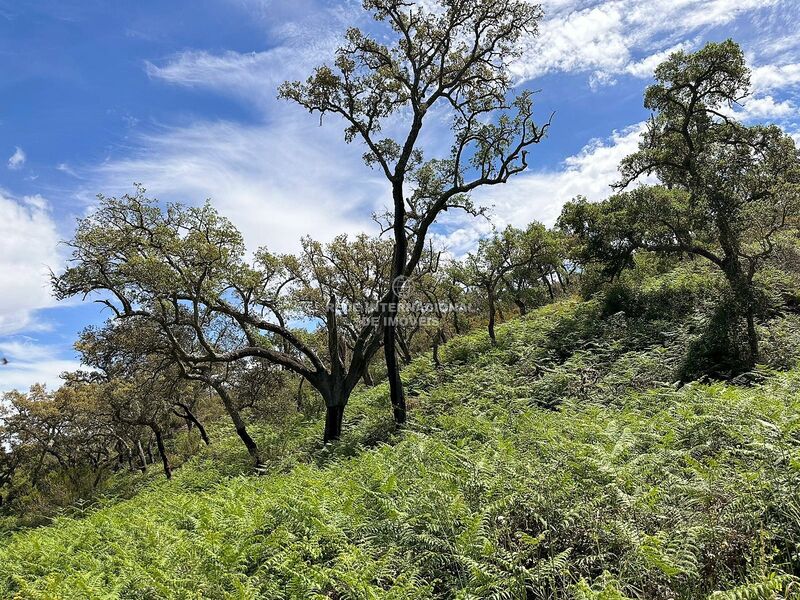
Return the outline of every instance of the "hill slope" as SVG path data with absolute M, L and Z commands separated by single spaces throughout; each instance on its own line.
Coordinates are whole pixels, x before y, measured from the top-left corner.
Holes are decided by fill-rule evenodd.
M 61 517 L 47 527 L 16 533 L 0 544 L 0 596 L 26 598 L 627 598 L 703 598 L 718 590 L 734 590 L 729 597 L 779 598 L 798 593 L 790 573 L 800 568 L 800 370 L 766 374 L 759 385 L 673 385 L 671 378 L 685 352 L 685 335 L 615 317 L 603 318 L 595 302 L 564 301 L 499 328 L 499 347 L 492 348 L 483 332 L 454 339 L 444 348 L 444 367 L 436 370 L 427 358 L 419 359 L 404 372 L 412 398 L 411 423 L 405 432 L 390 432 L 384 386 L 360 391 L 347 409 L 347 436 L 333 449 L 316 446 L 319 423 L 298 422 L 286 430 L 261 429 L 261 442 L 273 460 L 268 473 L 258 478 L 247 473 L 244 453 L 230 436 L 177 470 L 174 480 L 149 480 L 134 497 L 92 510 L 81 518 Z

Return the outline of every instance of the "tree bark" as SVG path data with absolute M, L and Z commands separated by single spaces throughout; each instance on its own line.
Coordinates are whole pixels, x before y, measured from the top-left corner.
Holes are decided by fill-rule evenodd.
M 261 459 L 258 447 L 247 431 L 246 426 L 230 395 L 224 385 L 217 382 L 211 384 L 217 392 L 221 399 L 225 408 L 233 423 L 237 434 L 244 444 L 248 452 L 257 466 L 261 464 Z
M 154 458 L 152 448 L 152 438 L 151 436 L 148 440 L 147 447 L 147 455 L 149 463 L 149 464 L 153 464 L 154 462 Z
M 141 461 L 141 465 L 140 469 L 142 473 L 146 472 L 147 466 L 147 460 L 140 440 L 137 440 L 136 444 L 139 456 Z
M 368 387 L 374 387 L 375 383 L 370 371 L 369 366 L 364 369 L 362 376 L 363 383 Z
M 553 287 L 550 281 L 548 276 L 545 274 L 542 275 L 542 280 L 545 284 L 548 290 L 548 293 L 551 301 L 553 301 L 555 297 Z
M 339 440 L 341 436 L 343 418 L 344 410 L 344 406 L 338 405 L 328 405 L 326 408 L 326 416 L 323 440 L 325 444 Z
M 150 424 L 150 427 L 154 433 L 159 454 L 161 458 L 164 472 L 168 480 L 172 478 L 172 470 L 165 447 L 161 430 L 159 426 L 154 424 Z
M 393 417 L 396 424 L 404 424 L 406 421 L 406 400 L 398 366 L 395 348 L 396 329 L 394 324 L 386 324 L 384 331 L 384 351 L 390 390 L 390 398 L 393 411 Z
M 397 338 L 398 344 L 404 365 L 409 365 L 412 361 L 412 356 L 410 350 L 406 341 L 402 335 L 398 335 Z
M 496 346 L 495 321 L 496 323 L 496 304 L 493 290 L 490 289 L 488 294 L 489 310 L 488 331 L 492 346 Z
M 211 443 L 210 439 L 202 423 L 196 419 L 192 419 L 199 432 L 202 440 L 206 446 L 210 445 Z
M 385 317 L 384 328 L 384 352 L 390 391 L 390 397 L 395 423 L 399 425 L 406 423 L 406 400 L 396 355 L 397 325 L 396 321 L 399 297 L 406 265 L 408 241 L 406 235 L 405 223 L 406 219 L 405 199 L 401 180 L 393 183 L 393 205 L 394 209 L 393 222 L 394 247 L 388 305 Z M 415 120 L 409 139 L 417 134 L 421 124 L 421 120 Z
M 185 414 L 175 413 L 186 420 L 189 431 L 191 431 L 193 425 L 197 428 L 202 440 L 206 445 L 210 445 L 211 442 L 203 425 L 192 412 L 187 405 L 183 403 L 179 403 L 179 405 L 183 410 Z
M 299 381 L 297 393 L 296 398 L 296 409 L 299 413 L 303 411 L 303 387 L 305 380 L 305 378 L 301 376 Z
M 755 300 L 752 281 L 744 272 L 736 254 L 731 254 L 724 259 L 723 266 L 724 272 L 733 296 L 734 309 L 737 316 L 745 321 L 747 336 L 747 350 L 748 354 L 745 358 L 743 366 L 749 369 L 755 365 L 759 354 L 759 343 L 755 323 Z

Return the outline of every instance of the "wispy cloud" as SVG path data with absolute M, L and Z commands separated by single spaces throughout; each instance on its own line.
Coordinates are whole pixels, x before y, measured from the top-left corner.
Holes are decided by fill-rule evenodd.
M 23 167 L 26 161 L 26 154 L 22 148 L 16 147 L 14 152 L 9 158 L 7 162 L 8 168 L 12 170 L 17 170 Z
M 62 162 L 57 165 L 56 168 L 59 171 L 67 174 L 71 176 L 76 178 L 80 178 L 80 176 L 68 163 Z
M 137 147 L 127 155 L 108 160 L 87 177 L 89 185 L 106 193 L 127 192 L 132 181 L 140 181 L 155 195 L 168 199 L 196 203 L 208 198 L 242 230 L 250 247 L 265 245 L 277 250 L 296 250 L 300 237 L 309 234 L 321 239 L 331 239 L 336 233 L 375 230 L 371 215 L 382 208 L 389 195 L 385 181 L 362 164 L 363 147 L 343 144 L 342 126 L 335 125 L 336 117 L 327 117 L 322 128 L 318 116 L 310 116 L 302 108 L 277 99 L 277 87 L 282 81 L 307 77 L 312 68 L 332 56 L 347 22 L 347 9 L 321 11 L 331 17 L 324 31 L 313 18 L 310 31 L 284 24 L 279 29 L 283 44 L 264 51 L 247 53 L 188 50 L 158 64 L 150 62 L 144 66 L 151 79 L 172 85 L 207 89 L 237 99 L 256 109 L 255 122 L 199 121 L 188 126 L 154 128 L 131 139 Z M 260 10 L 260 4 L 254 2 L 254 10 Z
M 29 196 L 16 200 L 0 190 L 0 213 L 3 217 L 0 221 L 0 288 L 3 292 L 0 296 L 0 335 L 22 330 L 31 326 L 34 311 L 53 304 L 49 289 L 48 268 L 57 266 L 59 262 L 57 245 L 59 240 L 55 224 L 50 214 L 47 201 L 40 196 Z
M 139 146 L 132 154 L 106 162 L 97 171 L 93 183 L 106 192 L 121 182 L 142 181 L 157 194 L 196 202 L 208 196 L 244 231 L 250 245 L 265 243 L 274 248 L 294 248 L 298 237 L 307 232 L 326 239 L 339 231 L 370 229 L 369 213 L 385 204 L 386 186 L 379 176 L 370 177 L 360 159 L 361 147 L 342 145 L 339 126 L 315 127 L 312 117 L 275 100 L 276 87 L 283 80 L 305 77 L 313 66 L 331 57 L 345 24 L 363 15 L 348 1 L 340 11 L 318 11 L 311 27 L 292 11 L 292 17 L 271 25 L 273 34 L 278 31 L 282 44 L 265 51 L 248 53 L 189 50 L 163 61 L 145 64 L 150 78 L 167 84 L 207 89 L 236 98 L 258 109 L 258 123 L 199 122 L 186 127 L 164 128 L 138 137 Z M 711 28 L 731 23 L 743 15 L 771 15 L 783 4 L 782 0 L 686 0 L 659 5 L 656 11 L 649 0 L 614 0 L 600 3 L 581 0 L 546 0 L 546 15 L 539 38 L 530 41 L 523 59 L 512 67 L 520 82 L 550 72 L 586 72 L 594 86 L 612 83 L 617 76 L 649 77 L 657 65 L 675 50 L 698 48 Z M 607 195 L 620 158 L 635 148 L 641 125 L 634 125 L 603 140 L 591 140 L 580 153 L 564 160 L 562 170 L 524 174 L 508 185 L 480 192 L 477 200 L 494 205 L 497 220 L 522 224 L 533 218 L 553 222 L 564 202 L 579 193 L 598 199 Z M 760 93 L 739 115 L 750 119 L 784 117 L 793 107 L 791 101 L 762 93 L 794 73 L 792 65 L 763 66 L 753 74 Z M 487 224 L 476 222 L 463 229 L 459 220 L 447 215 L 442 228 L 459 246 L 474 242 L 474 232 L 485 231 Z M 252 0 L 248 3 L 260 18 L 268 19 L 267 2 Z M 788 39 L 779 44 L 784 49 L 793 42 Z M 781 30 L 769 34 L 777 40 Z
M 80 365 L 79 361 L 59 358 L 59 348 L 50 345 L 42 344 L 29 338 L 17 338 L 0 341 L 0 356 L 5 357 L 8 363 L 0 366 L 0 394 L 15 389 L 22 391 L 27 391 L 33 383 L 45 383 L 51 390 L 56 388 L 62 383 L 59 376 L 62 372 L 76 370 Z
M 184 128 L 165 128 L 138 138 L 140 148 L 133 155 L 103 164 L 92 174 L 91 186 L 108 194 L 129 192 L 132 181 L 142 181 L 151 193 L 166 200 L 177 200 L 195 204 L 208 198 L 243 231 L 249 247 L 265 245 L 275 250 L 287 251 L 296 249 L 301 236 L 309 234 L 320 239 L 329 239 L 338 233 L 372 230 L 371 214 L 383 204 L 389 193 L 383 180 L 370 174 L 360 159 L 361 149 L 356 146 L 343 146 L 339 128 L 318 126 L 314 119 L 287 116 L 268 123 L 249 125 L 227 122 L 200 122 Z

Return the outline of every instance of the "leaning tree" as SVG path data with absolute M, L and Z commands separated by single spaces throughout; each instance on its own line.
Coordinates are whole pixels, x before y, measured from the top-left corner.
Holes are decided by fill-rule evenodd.
M 542 140 L 549 124 L 538 126 L 533 119 L 532 93 L 525 90 L 510 100 L 511 77 L 508 64 L 520 54 L 518 43 L 522 35 L 535 35 L 542 8 L 523 0 L 439 0 L 423 3 L 410 0 L 364 0 L 363 6 L 379 24 L 387 26 L 393 41 L 387 44 L 353 27 L 347 31 L 344 45 L 338 49 L 333 66 L 319 66 L 305 82 L 287 82 L 280 87 L 279 96 L 295 101 L 311 112 L 336 114 L 346 122 L 345 142 L 359 139 L 366 145 L 365 164 L 379 169 L 391 186 L 391 207 L 381 221 L 394 238 L 390 285 L 381 304 L 386 365 L 395 420 L 401 424 L 406 418 L 405 400 L 396 355 L 397 315 L 402 281 L 412 275 L 424 251 L 429 230 L 441 213 L 454 208 L 479 213 L 469 199 L 469 193 L 482 186 L 500 184 L 527 167 L 526 148 Z M 449 118 L 451 146 L 447 154 L 432 158 L 424 154 L 422 133 L 425 124 L 433 125 Z

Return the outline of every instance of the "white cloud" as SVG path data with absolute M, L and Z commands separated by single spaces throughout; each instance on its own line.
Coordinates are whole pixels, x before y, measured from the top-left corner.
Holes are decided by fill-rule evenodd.
M 711 28 L 730 23 L 745 13 L 761 14 L 768 9 L 780 10 L 781 0 L 679 0 L 654 4 L 651 0 L 614 0 L 603 2 L 584 0 L 552 0 L 544 2 L 545 14 L 538 37 L 527 41 L 525 56 L 512 68 L 519 80 L 528 80 L 550 72 L 584 72 L 590 74 L 593 84 L 614 81 L 614 75 L 626 73 L 638 77 L 650 76 L 654 67 L 673 50 L 692 46 Z
M 71 176 L 77 178 L 81 178 L 77 173 L 68 163 L 62 162 L 57 165 L 56 168 L 59 171 L 67 174 Z
M 58 358 L 58 348 L 47 345 L 42 345 L 33 340 L 27 339 L 13 339 L 0 342 L 0 355 L 8 360 L 8 364 L 0 365 L 0 394 L 15 389 L 26 392 L 34 383 L 42 383 L 47 385 L 49 389 L 55 389 L 62 383 L 59 376 L 62 372 L 75 370 L 80 367 L 80 362 L 73 360 Z
M 579 195 L 585 196 L 591 201 L 597 201 L 607 198 L 613 191 L 610 185 L 619 180 L 618 166 L 622 158 L 635 151 L 646 123 L 639 123 L 618 131 L 614 131 L 608 139 L 596 139 L 591 141 L 576 154 L 565 159 L 562 170 L 550 171 L 531 171 L 517 176 L 504 185 L 482 188 L 473 197 L 480 205 L 492 208 L 492 223 L 500 229 L 508 224 L 520 227 L 537 220 L 551 226 L 555 222 L 564 204 Z M 487 222 L 462 216 L 441 223 L 448 233 L 439 236 L 456 255 L 472 248 L 479 237 L 486 234 L 492 226 Z M 656 179 L 650 178 L 646 182 L 653 183 Z
M 779 101 L 768 95 L 760 97 L 749 97 L 743 103 L 742 108 L 732 113 L 738 118 L 745 121 L 752 120 L 781 120 L 796 115 L 798 110 L 796 106 L 789 100 L 783 100 Z
M 346 27 L 354 26 L 366 17 L 358 2 L 346 1 L 323 9 L 311 0 L 300 0 L 290 3 L 275 3 L 268 0 L 245 0 L 255 17 L 264 22 L 269 32 L 269 38 L 274 45 L 270 50 L 246 53 L 227 51 L 215 54 L 204 50 L 188 50 L 173 56 L 163 64 L 145 63 L 145 69 L 149 77 L 177 85 L 214 90 L 219 93 L 240 98 L 263 109 L 275 102 L 278 85 L 286 80 L 305 79 L 313 68 L 326 61 L 330 61 L 341 42 Z
M 791 87 L 795 87 L 800 85 L 800 63 L 791 63 L 782 65 L 763 65 L 752 69 L 751 76 L 751 85 L 754 91 L 758 93 L 764 93 L 772 90 Z
M 265 105 L 275 98 L 277 85 L 282 81 L 279 74 L 284 70 L 278 66 L 293 64 L 297 59 L 291 48 L 279 47 L 265 52 L 253 52 L 244 54 L 231 51 L 216 55 L 205 51 L 187 51 L 177 55 L 164 65 L 158 66 L 150 62 L 146 63 L 146 71 L 150 77 L 160 79 L 166 82 L 183 86 L 213 89 L 225 94 L 243 97 L 252 103 Z
M 319 129 L 314 119 L 296 107 L 275 101 L 276 87 L 283 80 L 306 77 L 312 67 L 331 58 L 343 26 L 364 15 L 349 1 L 340 14 L 319 10 L 311 28 L 295 11 L 272 30 L 280 34 L 282 45 L 254 53 L 186 51 L 163 63 L 145 65 L 150 77 L 170 84 L 207 89 L 241 99 L 260 109 L 263 121 L 251 125 L 222 122 L 201 122 L 187 127 L 162 129 L 139 137 L 140 149 L 134 155 L 104 163 L 91 181 L 96 188 L 111 193 L 125 190 L 130 181 L 142 181 L 156 196 L 195 202 L 207 196 L 244 231 L 249 246 L 265 243 L 275 249 L 294 249 L 298 237 L 307 232 L 324 239 L 337 232 L 370 229 L 369 213 L 385 204 L 386 186 L 379 174 L 367 171 L 360 160 L 361 146 L 343 147 L 340 126 L 329 124 Z M 650 0 L 546 0 L 546 15 L 539 38 L 531 41 L 524 59 L 512 68 L 520 81 L 553 71 L 587 72 L 594 87 L 613 83 L 618 76 L 647 77 L 670 52 L 697 47 L 711 27 L 729 23 L 745 12 L 775 8 L 782 0 L 677 0 L 654 7 Z M 504 186 L 480 193 L 480 198 L 496 205 L 496 218 L 522 224 L 533 218 L 553 221 L 564 201 L 580 192 L 599 199 L 608 193 L 608 184 L 616 179 L 617 161 L 635 147 L 639 129 L 615 133 L 607 142 L 591 142 L 581 153 L 564 161 L 564 172 L 529 173 Z M 786 112 L 790 105 L 771 97 L 756 99 L 748 108 L 753 115 Z M 459 226 L 446 220 L 444 228 L 457 241 Z M 253 1 L 257 14 L 267 18 L 263 0 Z M 485 228 L 486 224 L 473 224 L 468 227 Z M 770 73 L 760 75 L 766 81 Z
M 21 200 L 12 199 L 0 191 L 0 213 L 3 217 L 0 221 L 0 288 L 3 292 L 0 296 L 0 334 L 6 334 L 29 327 L 35 310 L 54 304 L 49 289 L 48 267 L 55 267 L 60 262 L 57 247 L 59 240 L 55 225 L 49 213 L 47 202 L 39 196 L 26 197 Z
M 16 147 L 14 152 L 7 162 L 8 168 L 12 170 L 17 170 L 24 166 L 26 159 L 26 154 L 20 147 Z
M 249 248 L 265 245 L 274 250 L 296 250 L 300 236 L 308 234 L 323 240 L 332 238 L 336 233 L 373 230 L 371 215 L 389 196 L 385 182 L 361 163 L 362 150 L 358 145 L 344 146 L 341 128 L 331 125 L 319 128 L 317 120 L 298 110 L 297 118 L 279 116 L 272 122 L 248 126 L 227 122 L 201 122 L 185 128 L 169 128 L 138 138 L 141 148 L 135 155 L 103 164 L 93 175 L 91 186 L 109 195 L 130 191 L 132 182 L 141 181 L 153 195 L 165 201 L 177 200 L 196 204 L 207 198 L 242 231 Z
M 652 54 L 638 61 L 632 61 L 625 65 L 625 72 L 636 77 L 643 78 L 647 78 L 652 77 L 657 66 L 668 58 L 673 53 L 681 50 L 686 51 L 690 51 L 698 44 L 694 41 L 686 41 L 672 46 L 664 50 Z

